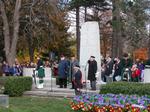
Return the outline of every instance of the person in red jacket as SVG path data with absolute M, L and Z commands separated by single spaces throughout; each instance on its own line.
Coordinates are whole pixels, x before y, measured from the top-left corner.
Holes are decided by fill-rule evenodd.
M 133 82 L 139 82 L 139 80 L 141 72 L 139 68 L 138 68 L 136 64 L 134 64 L 131 69 L 132 73 L 131 78 Z

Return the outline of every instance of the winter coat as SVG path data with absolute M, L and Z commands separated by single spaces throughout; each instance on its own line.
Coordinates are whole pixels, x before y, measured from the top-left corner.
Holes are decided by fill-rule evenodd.
M 133 63 L 131 59 L 125 59 L 127 60 L 123 59 L 122 58 L 121 63 L 122 68 L 131 68 Z
M 67 78 L 68 72 L 68 64 L 66 60 L 61 60 L 59 63 L 58 68 L 58 72 L 59 78 Z
M 70 72 L 71 77 L 71 81 L 73 78 L 75 73 L 74 69 L 75 65 L 79 65 L 79 63 L 76 59 L 75 61 L 71 62 L 71 67 L 70 65 L 71 74 Z
M 43 62 L 40 58 L 37 63 L 37 70 L 41 67 L 39 66 L 43 66 Z
M 2 67 L 3 71 L 3 73 L 9 73 L 9 66 L 4 64 Z
M 140 76 L 141 73 L 139 69 L 137 68 L 136 70 L 132 72 L 132 78 L 136 78 Z
M 121 63 L 117 63 L 116 65 L 115 63 L 115 69 L 114 67 L 115 73 L 114 71 L 114 76 L 121 76 L 122 70 Z
M 17 73 L 16 67 L 10 67 L 9 69 L 9 73 L 12 75 L 16 75 Z
M 45 77 L 45 71 L 43 67 L 40 67 L 38 70 L 38 77 L 41 78 Z
M 96 79 L 97 66 L 97 62 L 94 60 L 95 61 L 90 61 L 89 59 L 88 64 L 89 64 L 88 73 L 88 80 L 95 81 Z
M 74 87 L 75 89 L 80 88 L 82 88 L 82 74 L 80 70 L 79 69 L 76 73 L 75 71 L 74 77 L 75 75 L 74 79 L 75 77 L 74 82 Z
M 106 70 L 105 75 L 108 76 L 111 74 L 112 74 L 113 67 L 113 63 L 114 64 L 112 60 L 110 62 L 106 64 Z

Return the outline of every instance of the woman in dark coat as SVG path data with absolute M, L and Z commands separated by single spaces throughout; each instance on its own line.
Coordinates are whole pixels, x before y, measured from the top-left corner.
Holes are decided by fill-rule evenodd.
M 94 56 L 91 56 L 89 61 L 88 62 L 89 66 L 88 71 L 88 80 L 90 80 L 91 89 L 94 90 L 96 90 L 96 77 L 97 67 L 97 63 Z

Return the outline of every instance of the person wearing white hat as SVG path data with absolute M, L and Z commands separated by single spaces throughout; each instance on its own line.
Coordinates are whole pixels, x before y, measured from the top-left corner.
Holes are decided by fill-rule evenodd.
M 81 93 L 82 83 L 82 73 L 80 69 L 80 66 L 79 65 L 75 65 L 74 67 L 74 71 L 75 71 L 73 79 L 75 92 L 76 95 L 81 95 L 82 91 Z

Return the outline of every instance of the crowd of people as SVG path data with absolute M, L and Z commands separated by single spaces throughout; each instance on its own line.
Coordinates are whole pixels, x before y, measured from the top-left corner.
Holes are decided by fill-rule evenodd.
M 23 67 L 28 68 L 35 68 L 39 67 L 40 64 L 39 61 L 36 63 L 30 62 L 22 63 L 18 63 L 20 62 L 16 59 L 14 64 L 12 65 L 14 66 L 9 66 L 9 64 L 5 61 L 3 61 L 2 66 L 2 70 L 3 76 L 23 76 Z M 45 67 L 51 67 L 51 65 L 49 61 L 42 61 L 42 65 Z M 38 59 L 36 60 L 41 60 L 39 59 Z
M 68 77 L 69 77 L 71 81 L 72 87 L 71 89 L 75 89 L 75 93 L 78 94 L 80 94 L 80 89 L 83 87 L 82 82 L 82 72 L 81 72 L 78 60 L 77 60 L 74 55 L 73 57 L 72 55 L 71 60 L 66 59 L 64 55 L 62 55 L 59 62 L 54 62 L 53 69 L 54 76 L 58 76 L 59 78 L 59 84 L 60 88 L 67 88 L 67 81 Z M 91 90 L 96 90 L 96 77 L 97 67 L 97 63 L 94 56 L 91 56 L 89 60 L 87 62 L 89 66 L 88 69 L 88 80 L 90 80 Z
M 16 63 L 12 65 L 14 66 L 9 66 L 7 62 L 5 60 L 2 65 L 2 68 L 3 76 L 22 76 L 23 74 L 23 69 L 21 65 L 19 63 L 15 62 Z
M 107 77 L 112 77 L 113 81 L 129 81 L 138 82 L 142 82 L 144 77 L 144 71 L 146 63 L 143 62 L 143 60 L 137 59 L 134 61 L 131 59 L 129 55 L 125 53 L 126 54 L 124 54 L 122 59 L 116 58 L 112 59 L 111 57 L 107 57 L 107 58 L 103 60 L 102 65 L 102 80 L 105 82 L 107 82 Z
M 80 69 L 79 63 L 75 56 L 72 56 L 71 59 L 65 59 L 67 58 L 63 55 L 61 55 L 59 61 L 57 60 L 50 63 L 49 61 L 44 61 L 43 63 L 43 60 L 39 58 L 36 60 L 38 60 L 36 64 L 35 63 L 19 64 L 17 60 L 14 65 L 11 67 L 4 61 L 2 66 L 3 74 L 6 76 L 22 76 L 23 74 L 23 67 L 36 68 L 36 70 L 40 70 L 41 67 L 51 67 L 52 69 L 53 76 L 54 76 L 58 77 L 59 81 L 59 83 L 58 83 L 60 88 L 67 88 L 68 79 L 69 79 L 72 85 L 72 88 L 70 89 L 75 89 L 75 93 L 78 94 L 82 93 L 81 92 L 80 89 L 83 87 L 82 82 L 82 73 Z M 144 78 L 143 72 L 145 65 L 143 61 L 144 60 L 137 59 L 134 61 L 131 59 L 129 55 L 125 53 L 122 59 L 118 58 L 114 58 L 114 59 L 109 56 L 105 59 L 102 59 L 101 70 L 101 77 L 102 81 L 107 82 L 108 82 L 108 78 L 110 78 L 111 76 L 112 81 L 130 81 L 139 82 L 143 81 L 143 76 Z M 88 68 L 88 77 L 87 77 L 90 82 L 91 90 L 96 90 L 96 78 L 97 68 L 97 63 L 94 56 L 92 56 L 87 60 Z M 45 75 L 42 75 L 42 80 Z M 42 71 L 43 69 L 43 68 L 41 69 Z

